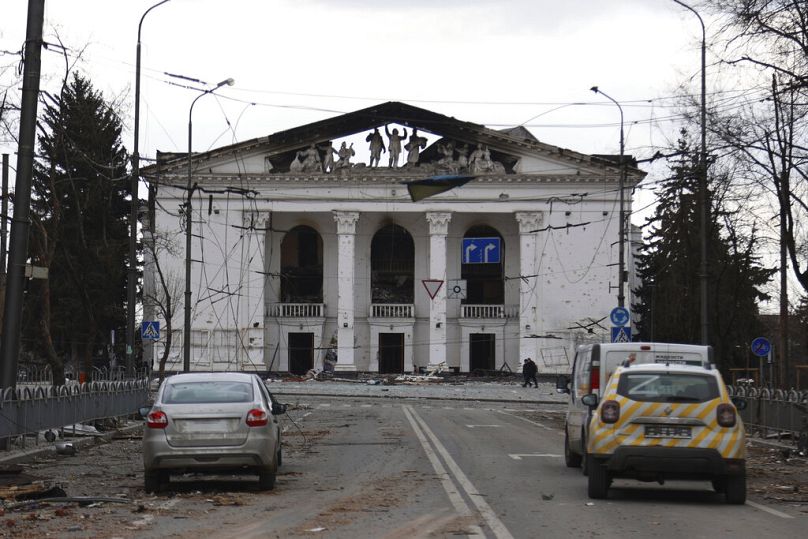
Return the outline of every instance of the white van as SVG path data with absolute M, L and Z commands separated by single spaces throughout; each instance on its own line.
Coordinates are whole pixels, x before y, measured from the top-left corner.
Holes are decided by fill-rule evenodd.
M 588 424 L 591 417 L 591 409 L 580 400 L 584 396 L 593 392 L 600 399 L 602 390 L 617 367 L 624 364 L 655 363 L 677 365 L 709 366 L 712 362 L 712 348 L 708 346 L 664 343 L 639 343 L 588 344 L 579 346 L 576 352 L 572 368 L 571 378 L 565 375 L 560 376 L 557 381 L 557 392 L 570 394 L 565 426 L 565 462 L 568 467 L 584 467 L 584 474 L 587 473 L 585 462 L 586 445 Z

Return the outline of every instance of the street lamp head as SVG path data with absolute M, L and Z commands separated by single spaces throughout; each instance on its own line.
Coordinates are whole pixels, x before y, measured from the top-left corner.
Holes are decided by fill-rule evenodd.
M 216 85 L 215 89 L 217 89 L 225 85 L 232 86 L 233 86 L 235 82 L 233 78 L 229 78 L 220 82 Z
M 590 88 L 591 91 L 597 94 L 598 92 L 599 94 L 599 90 L 598 86 L 594 86 Z

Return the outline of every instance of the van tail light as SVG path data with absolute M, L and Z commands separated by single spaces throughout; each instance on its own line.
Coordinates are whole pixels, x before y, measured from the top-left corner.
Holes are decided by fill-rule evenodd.
M 718 424 L 722 427 L 734 427 L 736 423 L 736 414 L 735 409 L 733 405 L 724 403 L 725 404 L 720 404 L 717 408 L 717 420 Z
M 620 406 L 618 402 L 614 400 L 608 400 L 603 402 L 600 413 L 600 418 L 602 422 L 607 423 L 615 423 L 619 420 L 620 414 Z
M 264 410 L 258 409 L 253 409 L 248 412 L 246 420 L 247 425 L 251 427 L 258 427 L 267 425 L 268 421 L 268 414 Z
M 151 411 L 147 416 L 147 427 L 155 429 L 165 429 L 168 425 L 168 417 L 164 412 L 160 411 Z
M 599 365 L 594 363 L 593 364 L 590 373 L 590 391 L 594 392 L 600 390 L 600 378 Z

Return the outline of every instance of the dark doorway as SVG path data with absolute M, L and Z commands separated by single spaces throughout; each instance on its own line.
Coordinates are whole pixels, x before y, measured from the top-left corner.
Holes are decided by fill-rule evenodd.
M 323 271 L 323 251 L 322 240 L 318 232 L 309 226 L 301 225 L 293 228 L 285 235 L 281 245 L 281 268 L 280 291 L 281 301 L 285 303 L 321 303 L 323 297 L 322 293 Z
M 470 371 L 481 370 L 495 370 L 495 334 L 483 333 L 472 333 L 470 336 Z
M 314 333 L 288 333 L 289 365 L 289 372 L 293 374 L 302 375 L 306 373 L 313 368 L 313 355 L 314 349 L 313 345 Z
M 471 227 L 465 234 L 463 238 L 499 238 L 500 244 L 500 260 L 496 263 L 461 263 L 461 279 L 465 279 L 467 284 L 466 297 L 461 303 L 472 305 L 476 304 L 489 305 L 495 305 L 504 304 L 504 274 L 505 246 L 501 234 L 495 229 L 488 226 L 483 225 Z
M 394 224 L 390 224 L 377 231 L 371 242 L 371 285 L 372 303 L 393 304 L 411 304 L 414 300 L 414 269 L 415 251 L 413 238 L 407 230 L 400 226 Z
M 404 373 L 404 333 L 379 333 L 379 373 Z

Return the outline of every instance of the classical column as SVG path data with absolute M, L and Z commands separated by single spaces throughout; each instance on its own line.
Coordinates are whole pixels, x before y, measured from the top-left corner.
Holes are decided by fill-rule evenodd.
M 538 323 L 537 309 L 540 279 L 535 276 L 539 268 L 538 260 L 539 256 L 536 243 L 537 235 L 536 231 L 542 223 L 542 212 L 516 212 L 515 217 L 519 225 L 520 243 L 520 275 L 524 276 L 520 281 L 519 360 L 520 364 L 518 369 L 521 373 L 522 360 L 530 356 L 541 369 L 543 364 L 537 356 L 538 352 L 538 339 L 530 338 L 530 335 L 541 333 Z
M 268 349 L 264 344 L 265 313 L 266 309 L 265 302 L 266 279 L 268 270 L 265 260 L 265 247 L 267 236 L 267 230 L 272 214 L 266 211 L 246 211 L 241 215 L 245 231 L 242 258 L 246 263 L 241 266 L 241 272 L 238 277 L 240 294 L 237 328 L 240 340 L 243 345 L 239 347 L 239 357 L 243 368 L 263 368 L 266 364 L 265 353 Z
M 333 211 L 333 217 L 337 224 L 338 242 L 338 311 L 337 316 L 338 338 L 338 359 L 335 369 L 339 371 L 357 371 L 354 353 L 354 298 L 355 276 L 355 242 L 356 224 L 359 218 L 359 212 Z
M 443 285 L 430 303 L 429 350 L 429 367 L 431 368 L 447 361 L 446 344 L 446 293 L 447 263 L 446 240 L 451 213 L 445 212 L 427 212 L 426 217 L 429 224 L 430 244 L 429 257 L 429 279 L 445 281 Z

